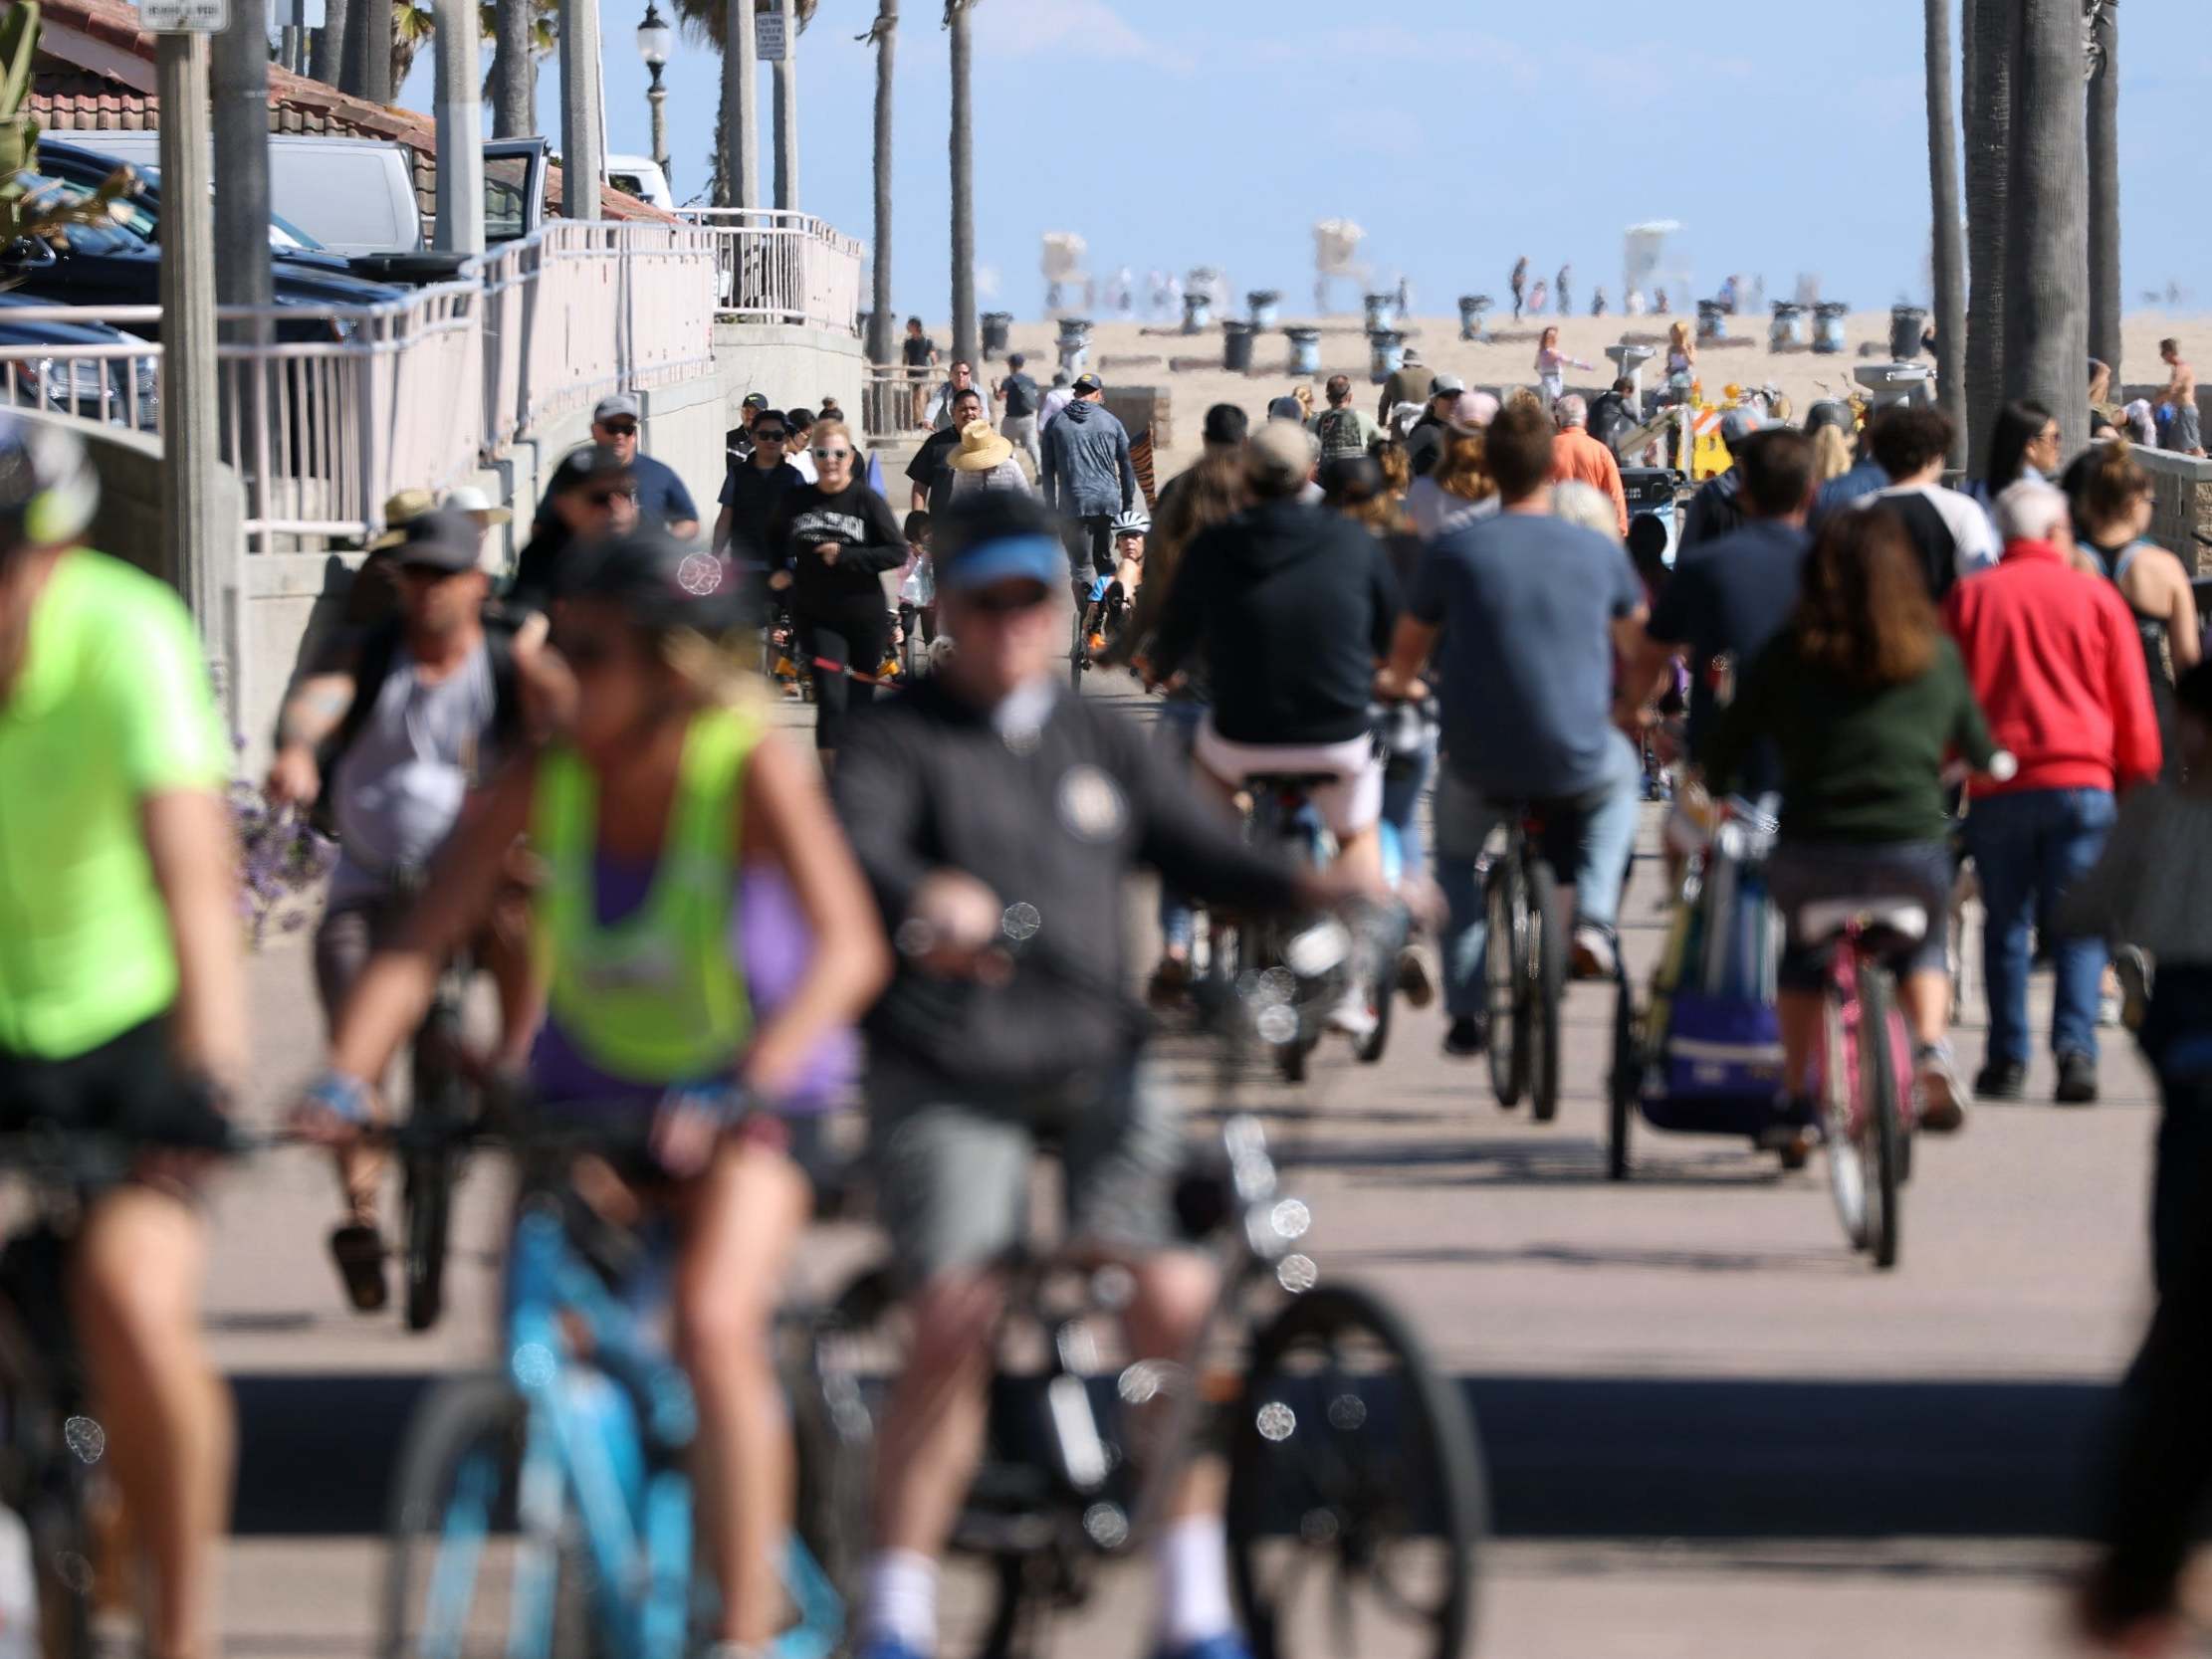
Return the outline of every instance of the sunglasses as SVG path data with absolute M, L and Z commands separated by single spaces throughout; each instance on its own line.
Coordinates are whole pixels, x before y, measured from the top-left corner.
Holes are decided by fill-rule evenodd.
M 436 584 L 463 573 L 459 570 L 441 565 L 417 562 L 406 562 L 398 565 L 398 573 L 402 578 Z
M 590 492 L 586 498 L 591 506 L 599 508 L 609 507 L 617 499 L 634 501 L 638 498 L 636 488 L 617 488 Z
M 762 442 L 783 443 L 789 434 L 783 429 L 757 428 L 754 433 L 755 440 Z
M 634 436 L 639 430 L 637 422 L 624 420 L 605 424 L 602 429 L 611 436 Z
M 811 453 L 815 461 L 834 461 L 849 458 L 854 452 L 848 448 L 825 449 L 815 448 Z
M 603 666 L 614 658 L 618 650 L 615 641 L 605 634 L 583 633 L 568 633 L 555 629 L 550 643 L 575 673 L 582 674 Z
M 1019 588 L 986 589 L 963 596 L 963 602 L 968 609 L 984 615 L 996 616 L 1015 615 L 1035 610 L 1045 604 L 1051 597 L 1051 589 L 1039 587 L 1033 590 Z

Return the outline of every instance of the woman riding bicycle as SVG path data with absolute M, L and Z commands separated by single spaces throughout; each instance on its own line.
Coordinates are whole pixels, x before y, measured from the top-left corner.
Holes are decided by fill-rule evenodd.
M 1798 606 L 1783 630 L 1746 668 L 1708 742 L 1704 769 L 1716 797 L 1738 784 L 1760 738 L 1771 739 L 1782 779 L 1781 833 L 1767 872 L 1770 892 L 1789 926 L 1778 1004 L 1793 1122 L 1810 1125 L 1816 1116 L 1804 1094 L 1822 1013 L 1821 951 L 1797 928 L 1802 907 L 1820 900 L 1905 898 L 1921 906 L 1928 925 L 1899 970 L 1899 1000 L 1913 1036 L 1924 1129 L 1945 1134 L 1962 1126 L 1962 1094 L 1947 1036 L 1950 993 L 1943 927 L 1953 878 L 1941 770 L 1954 748 L 1980 769 L 1997 754 L 1954 644 L 1943 632 L 1901 518 L 1879 507 L 1832 518 L 1807 559 Z
M 642 1190 L 594 1167 L 593 1199 L 620 1212 L 662 1202 L 680 1230 L 672 1278 L 676 1347 L 696 1394 L 709 1556 L 724 1590 L 720 1635 L 734 1654 L 771 1641 L 782 1610 L 774 1554 L 789 1523 L 794 1457 L 771 1354 L 770 1323 L 790 1251 L 811 1211 L 806 1177 L 788 1154 L 789 1114 L 818 1110 L 838 1081 L 837 1035 L 875 997 L 890 965 L 872 903 L 811 768 L 735 702 L 749 678 L 721 646 L 741 623 L 733 565 L 643 530 L 583 556 L 557 598 L 553 638 L 578 693 L 563 740 L 502 774 L 439 868 L 398 948 L 375 957 L 338 1023 L 328 1071 L 303 1106 L 306 1125 L 340 1140 L 366 1121 L 370 1087 L 427 1007 L 441 962 L 485 914 L 512 844 L 526 833 L 548 870 L 535 901 L 532 933 L 551 988 L 549 1017 L 532 1056 L 531 1083 L 540 1109 L 647 1131 L 654 1175 Z

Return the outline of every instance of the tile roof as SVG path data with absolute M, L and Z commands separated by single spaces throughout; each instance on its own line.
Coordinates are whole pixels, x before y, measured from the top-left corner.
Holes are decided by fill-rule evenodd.
M 154 57 L 153 36 L 139 28 L 135 7 L 120 0 L 41 0 L 42 27 L 30 110 L 52 131 L 158 129 L 156 99 L 111 76 L 99 62 L 80 62 L 73 44 L 56 33 L 75 34 L 150 66 Z M 436 209 L 435 121 L 414 111 L 370 103 L 272 64 L 268 69 L 272 131 L 339 134 L 399 141 L 413 150 L 415 186 L 428 230 Z M 601 184 L 601 213 L 613 219 L 666 219 L 670 217 L 642 200 Z M 549 211 L 558 211 L 561 171 L 556 162 L 548 168 Z

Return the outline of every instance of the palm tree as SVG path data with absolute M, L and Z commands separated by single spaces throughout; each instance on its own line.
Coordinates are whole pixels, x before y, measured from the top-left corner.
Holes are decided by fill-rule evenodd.
M 1962 18 L 1963 73 L 1970 276 L 1965 360 L 1970 466 L 1983 466 L 1990 433 L 2003 398 L 2007 301 L 2005 256 L 2013 106 L 2013 51 L 2020 0 L 1965 0 Z
M 899 0 L 879 0 L 879 13 L 868 34 L 859 39 L 877 48 L 877 73 L 874 114 L 874 215 L 872 267 L 872 311 L 867 349 L 870 362 L 879 365 L 889 363 L 894 335 L 892 308 L 892 183 L 894 72 Z
M 2013 53 L 2013 120 L 2005 247 L 2004 392 L 2009 397 L 2038 399 L 2053 411 L 2070 451 L 2088 441 L 2086 362 L 2089 356 L 2088 180 L 2083 14 L 2080 0 L 2026 0 Z
M 340 79 L 350 0 L 325 0 L 325 24 L 315 31 L 310 68 L 312 78 L 327 85 L 337 86 Z
M 394 96 L 404 83 L 421 48 L 433 38 L 436 25 L 435 0 L 400 0 L 392 9 L 392 33 L 389 55 L 390 86 Z
M 946 0 L 945 27 L 950 33 L 952 85 L 951 140 L 953 348 L 956 359 L 976 363 L 981 356 L 975 286 L 975 260 L 971 42 L 970 16 L 978 0 Z
M 1962 348 L 1966 331 L 1963 232 L 1961 222 L 1957 136 L 1953 106 L 1950 12 L 1952 0 L 1925 0 L 1925 71 L 1933 237 L 1932 254 L 1936 331 L 1937 387 L 1941 408 L 1953 423 L 1952 466 L 1964 466 L 1966 450 L 1966 391 Z
M 538 64 L 557 48 L 558 0 L 495 0 L 483 7 L 485 36 L 494 42 L 495 50 L 485 89 L 486 100 L 493 105 L 494 137 L 526 136 L 536 131 L 536 93 Z
M 2119 86 L 2117 60 L 2117 0 L 2086 0 L 2089 26 L 2088 154 L 2089 178 L 2089 355 L 2109 365 L 2115 390 L 2120 383 L 2121 319 L 2119 194 L 2117 127 Z
M 729 51 L 729 0 L 669 0 L 677 21 L 689 41 L 724 55 Z M 711 160 L 712 198 L 719 206 L 735 205 L 736 158 L 730 154 L 729 76 L 724 75 L 716 126 L 717 140 Z M 797 30 L 802 35 L 818 7 L 819 0 L 794 0 Z M 774 0 L 752 0 L 755 13 L 775 10 Z

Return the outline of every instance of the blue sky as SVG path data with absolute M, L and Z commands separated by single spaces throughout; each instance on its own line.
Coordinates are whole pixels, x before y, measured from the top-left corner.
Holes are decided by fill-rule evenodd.
M 1799 272 L 1820 272 L 1827 295 L 1870 309 L 1925 290 L 1927 223 L 1920 0 L 1406 0 L 1383 6 L 1313 0 L 982 0 L 975 14 L 978 245 L 987 301 L 1028 316 L 1041 309 L 1040 233 L 1072 229 L 1088 239 L 1094 271 L 1219 265 L 1235 287 L 1310 293 L 1313 221 L 1342 214 L 1367 229 L 1363 255 L 1382 277 L 1405 273 L 1424 309 L 1444 311 L 1460 291 L 1500 292 L 1515 254 L 1546 275 L 1572 259 L 1580 305 L 1600 282 L 1619 300 L 1622 228 L 1643 219 L 1679 220 L 1675 255 L 1705 293 L 1732 270 L 1786 293 Z M 2123 262 L 2128 295 L 2177 281 L 2199 306 L 2212 302 L 2212 241 L 2202 229 L 2212 164 L 2201 142 L 2201 101 L 2212 80 L 2212 8 L 2203 0 L 2127 0 L 2121 10 Z M 948 311 L 948 60 L 937 0 L 903 0 L 897 91 L 896 307 L 940 318 Z M 872 52 L 858 44 L 875 0 L 825 0 L 800 46 L 801 205 L 862 239 L 870 237 Z M 683 42 L 667 74 L 673 170 L 679 200 L 704 187 L 720 71 L 710 51 Z M 644 0 L 601 0 L 612 148 L 647 151 L 646 76 L 632 42 Z M 551 61 L 542 79 L 542 115 L 557 143 L 557 85 Z M 427 51 L 405 102 L 430 107 Z M 764 71 L 763 190 L 770 187 Z

